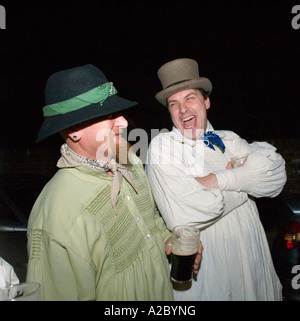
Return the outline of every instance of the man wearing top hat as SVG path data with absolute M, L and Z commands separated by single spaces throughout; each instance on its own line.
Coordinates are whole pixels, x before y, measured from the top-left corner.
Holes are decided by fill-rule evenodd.
M 169 111 L 174 126 L 171 132 L 159 134 L 151 141 L 148 152 L 146 170 L 155 201 L 170 231 L 177 225 L 186 224 L 195 226 L 201 230 L 200 236 L 203 246 L 203 254 L 198 275 L 194 278 L 191 288 L 186 291 L 174 291 L 174 300 L 281 300 L 281 285 L 274 269 L 264 230 L 253 197 L 275 197 L 281 192 L 286 181 L 285 163 L 274 147 L 265 142 L 256 142 L 249 144 L 235 133 L 227 130 L 215 131 L 207 118 L 207 112 L 211 106 L 209 96 L 212 90 L 212 85 L 209 79 L 199 76 L 198 64 L 195 60 L 185 58 L 171 61 L 163 65 L 157 72 L 163 88 L 155 97 Z M 244 154 L 244 159 L 239 167 L 234 167 L 230 158 Z
M 57 164 L 59 170 L 44 188 L 35 203 L 29 218 L 28 229 L 28 261 L 27 282 L 37 282 L 41 284 L 42 300 L 172 300 L 173 296 L 169 276 L 169 269 L 165 245 L 170 234 L 156 208 L 141 161 L 133 154 L 127 155 L 127 141 L 121 137 L 122 130 L 128 126 L 127 122 L 120 112 L 137 104 L 119 97 L 113 83 L 109 82 L 101 70 L 92 65 L 86 65 L 54 73 L 47 81 L 45 92 L 46 105 L 43 109 L 45 118 L 37 138 L 37 142 L 57 133 L 61 134 L 65 141 L 61 148 L 61 157 Z M 122 163 L 119 158 L 119 153 L 124 158 Z M 200 260 L 200 254 L 195 262 Z

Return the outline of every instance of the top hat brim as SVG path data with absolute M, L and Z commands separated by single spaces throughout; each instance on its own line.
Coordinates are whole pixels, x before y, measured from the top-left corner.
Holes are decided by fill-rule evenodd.
M 156 98 L 162 105 L 167 106 L 167 98 L 176 93 L 182 91 L 186 89 L 202 89 L 209 94 L 211 93 L 212 89 L 212 84 L 209 79 L 204 77 L 199 77 L 201 78 L 185 81 L 167 88 L 159 92 L 155 95 Z
M 75 111 L 64 114 L 62 114 L 46 117 L 43 122 L 37 137 L 36 142 L 40 142 L 40 141 L 61 131 L 74 125 L 80 124 L 85 121 L 104 116 L 136 106 L 137 102 L 132 101 L 122 98 L 117 95 L 114 95 L 105 100 L 103 104 L 101 105 L 98 103 L 87 106 Z

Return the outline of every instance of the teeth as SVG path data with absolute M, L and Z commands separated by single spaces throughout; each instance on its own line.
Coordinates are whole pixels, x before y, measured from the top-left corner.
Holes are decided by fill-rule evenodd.
M 181 120 L 184 122 L 186 122 L 194 118 L 194 116 L 190 116 L 184 119 Z

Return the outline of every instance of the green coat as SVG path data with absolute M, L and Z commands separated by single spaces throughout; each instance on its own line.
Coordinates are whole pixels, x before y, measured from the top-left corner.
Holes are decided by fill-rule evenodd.
M 164 241 L 170 234 L 156 208 L 142 164 L 137 165 L 133 165 L 131 170 L 138 195 L 127 181 L 123 179 L 117 205 L 118 213 L 114 212 L 111 205 L 110 194 L 112 178 L 106 174 L 84 166 L 60 169 L 43 189 L 32 210 L 28 225 L 28 252 L 29 258 L 27 276 L 27 282 L 37 282 L 41 284 L 43 300 L 173 300 L 172 288 L 169 277 L 169 267 L 165 252 Z

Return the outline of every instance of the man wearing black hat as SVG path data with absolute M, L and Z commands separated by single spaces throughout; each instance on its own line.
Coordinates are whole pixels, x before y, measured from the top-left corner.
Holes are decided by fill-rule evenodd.
M 61 157 L 57 164 L 60 169 L 44 188 L 37 200 L 30 215 L 28 226 L 28 249 L 29 259 L 27 277 L 27 282 L 37 282 L 41 284 L 42 300 L 172 300 L 173 296 L 169 276 L 169 270 L 164 241 L 168 240 L 170 233 L 167 229 L 155 206 L 141 161 L 132 153 L 128 157 L 131 164 L 127 164 L 127 157 L 123 157 L 125 165 L 120 162 L 117 150 L 122 149 L 126 155 L 128 148 L 127 143 L 121 136 L 122 130 L 127 127 L 127 121 L 119 112 L 137 104 L 119 97 L 116 90 L 99 69 L 91 64 L 54 73 L 48 80 L 45 91 L 46 105 L 43 110 L 45 119 L 38 135 L 38 141 L 59 132 L 66 141 L 61 148 Z
M 250 144 L 231 131 L 215 131 L 206 116 L 211 105 L 209 96 L 212 90 L 212 85 L 208 78 L 199 76 L 198 63 L 192 59 L 183 58 L 171 61 L 163 65 L 157 72 L 163 88 L 156 96 L 157 100 L 168 109 L 174 126 L 171 132 L 160 133 L 151 141 L 146 168 L 155 201 L 170 231 L 177 225 L 186 224 L 195 226 L 201 230 L 200 236 L 203 246 L 203 255 L 199 272 L 190 289 L 186 291 L 174 291 L 174 300 L 281 300 L 281 285 L 274 269 L 266 237 L 253 197 L 275 197 L 281 192 L 286 181 L 285 163 L 274 147 L 265 142 L 257 142 Z M 235 156 L 239 163 L 235 164 Z

